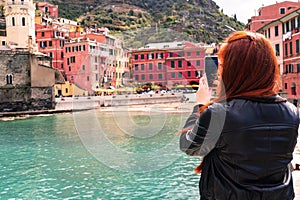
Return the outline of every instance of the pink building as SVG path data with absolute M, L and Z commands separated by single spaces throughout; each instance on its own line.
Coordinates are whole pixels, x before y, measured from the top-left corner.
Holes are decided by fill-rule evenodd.
M 47 17 L 53 18 L 57 19 L 58 17 L 58 5 L 54 5 L 46 2 L 38 2 L 37 5 L 40 11 Z
M 300 69 L 300 8 L 299 8 L 275 20 L 274 20 L 259 29 L 258 31 L 264 34 L 271 42 L 276 52 L 279 62 L 282 80 L 282 84 L 281 86 L 283 94 L 289 101 L 298 104 L 300 97 L 300 75 L 299 77 Z
M 98 44 L 95 40 L 91 40 L 87 38 L 76 38 L 68 41 L 65 45 L 64 71 L 66 78 L 70 83 L 74 83 L 79 87 L 89 92 L 87 94 L 93 94 L 95 89 L 99 88 L 101 80 L 103 77 L 104 70 L 101 66 L 100 49 Z
M 251 31 L 256 31 L 258 30 L 267 24 L 284 16 L 294 11 L 300 7 L 300 3 L 296 2 L 285 1 L 283 2 L 274 4 L 269 6 L 261 7 L 258 11 L 258 16 L 254 16 L 249 19 L 248 24 L 248 29 Z
M 299 15 L 300 9 L 299 9 L 294 12 L 287 15 L 281 19 L 284 28 L 283 29 L 283 67 L 284 65 L 282 78 L 283 86 L 283 91 L 287 93 L 288 99 L 293 102 L 298 104 L 300 97 L 300 75 L 299 77 L 300 69 L 300 13 Z
M 132 56 L 132 63 L 133 78 L 135 82 L 140 83 L 154 83 L 154 84 L 169 88 L 173 88 L 177 85 L 189 85 L 198 84 L 199 79 L 202 75 L 204 71 L 204 66 L 205 48 L 196 45 L 188 42 L 173 42 L 171 43 L 155 43 L 146 45 L 145 48 L 137 49 L 131 52 Z

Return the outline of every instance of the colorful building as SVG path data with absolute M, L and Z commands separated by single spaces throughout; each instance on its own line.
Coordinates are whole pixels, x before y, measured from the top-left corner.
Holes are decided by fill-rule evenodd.
M 282 18 L 281 21 L 283 25 L 283 38 L 282 36 L 283 44 L 283 74 L 282 78 L 283 86 L 283 91 L 287 93 L 288 99 L 298 105 L 300 98 L 300 75 L 299 77 L 300 69 L 300 13 L 299 15 L 300 9 L 299 9 Z
M 267 6 L 264 6 L 258 9 L 258 16 L 252 16 L 248 21 L 248 29 L 251 31 L 256 31 L 258 30 L 267 24 L 284 16 L 294 11 L 300 7 L 300 6 L 299 2 L 295 2 L 285 1 L 283 2 L 282 2 Z
M 198 84 L 200 78 L 204 72 L 204 66 L 205 48 L 201 46 L 188 42 L 172 42 L 168 43 L 155 43 L 149 44 L 142 48 L 131 51 L 131 63 L 133 76 L 135 83 L 153 83 L 153 84 L 169 88 L 170 89 L 180 85 L 184 86 Z
M 295 103 L 293 104 L 298 104 L 300 97 L 300 75 L 299 77 L 300 69 L 300 8 L 295 9 L 293 7 L 292 11 L 284 15 L 279 18 L 275 19 L 271 22 L 266 24 L 256 31 L 263 33 L 270 41 L 273 46 L 277 56 L 279 64 L 281 75 L 282 83 L 281 87 L 282 93 L 289 101 Z

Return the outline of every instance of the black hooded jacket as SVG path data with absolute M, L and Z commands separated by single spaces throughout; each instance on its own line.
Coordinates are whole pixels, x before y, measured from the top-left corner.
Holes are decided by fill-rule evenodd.
M 190 127 L 193 128 L 180 136 L 180 149 L 190 155 L 205 156 L 199 185 L 201 200 L 289 200 L 294 198 L 294 191 L 291 170 L 289 166 L 296 143 L 298 134 L 299 118 L 299 113 L 295 106 L 278 96 L 264 98 L 241 98 L 233 99 L 227 102 L 219 103 L 215 103 L 210 106 L 198 117 L 195 113 L 200 106 L 196 106 L 191 116 L 186 121 L 185 128 Z

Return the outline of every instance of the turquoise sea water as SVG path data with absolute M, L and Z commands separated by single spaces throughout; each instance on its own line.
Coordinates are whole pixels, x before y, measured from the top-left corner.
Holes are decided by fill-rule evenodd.
M 92 112 L 78 112 L 78 113 L 42 116 L 19 120 L 5 121 L 0 121 L 0 199 L 114 199 L 119 200 L 126 199 L 199 199 L 198 190 L 199 175 L 193 174 L 193 169 L 199 162 L 199 158 L 190 158 L 178 150 L 178 137 L 177 133 L 188 114 L 144 113 L 130 113 L 116 112 L 112 113 Z

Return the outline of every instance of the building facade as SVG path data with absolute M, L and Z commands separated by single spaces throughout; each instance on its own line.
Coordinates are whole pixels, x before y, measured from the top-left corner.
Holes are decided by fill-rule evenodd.
M 170 43 L 155 43 L 146 45 L 144 48 L 133 50 L 131 53 L 131 63 L 133 78 L 136 83 L 150 83 L 171 89 L 179 85 L 184 85 L 182 86 L 198 84 L 199 78 L 203 75 L 204 71 L 204 66 L 205 48 L 192 43 L 186 42 L 172 42 Z
M 256 16 L 252 16 L 248 21 L 248 29 L 255 32 L 267 24 L 284 16 L 294 11 L 300 7 L 300 6 L 299 2 L 295 2 L 286 1 L 278 3 L 267 6 L 264 6 L 258 9 L 258 15 Z
M 300 69 L 300 7 L 288 13 L 258 29 L 258 31 L 264 34 L 271 42 L 273 46 L 277 56 L 279 63 L 282 85 L 280 86 L 282 94 L 291 102 L 292 102 L 296 105 L 298 105 L 300 101 L 300 75 L 299 77 Z

